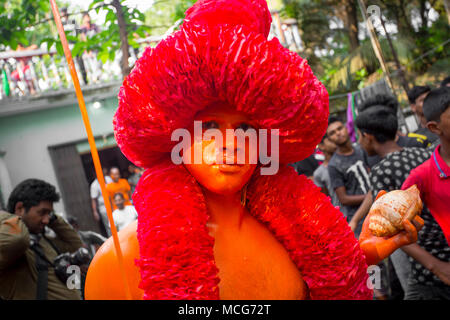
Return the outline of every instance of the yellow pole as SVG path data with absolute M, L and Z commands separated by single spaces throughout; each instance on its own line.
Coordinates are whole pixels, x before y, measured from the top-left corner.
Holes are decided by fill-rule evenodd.
M 58 8 L 54 0 L 50 0 L 55 22 L 58 30 L 59 35 L 64 51 L 74 85 L 77 98 L 87 135 L 96 173 L 101 189 L 102 194 L 107 212 L 109 223 L 110 221 L 111 230 L 117 257 L 127 299 L 131 301 L 131 293 L 125 271 L 123 264 L 123 257 L 118 237 L 117 230 L 115 226 L 112 214 L 111 204 L 108 195 L 101 165 L 99 158 L 86 107 L 75 67 L 60 17 Z

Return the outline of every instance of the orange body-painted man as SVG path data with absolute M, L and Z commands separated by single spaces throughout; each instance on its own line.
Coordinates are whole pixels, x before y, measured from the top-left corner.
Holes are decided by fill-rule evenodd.
M 269 41 L 270 15 L 265 0 L 200 0 L 187 13 L 182 28 L 153 49 L 148 49 L 124 82 L 119 97 L 119 107 L 114 120 L 116 138 L 123 153 L 138 166 L 146 168 L 133 196 L 133 201 L 139 214 L 138 221 L 118 232 L 133 299 L 372 299 L 372 292 L 367 286 L 367 265 L 377 263 L 401 246 L 417 241 L 417 229 L 410 221 L 404 221 L 405 230 L 389 239 L 372 237 L 365 222 L 359 244 L 343 216 L 312 182 L 285 165 L 305 158 L 311 154 L 325 132 L 328 118 L 328 94 L 302 58 L 282 47 L 276 39 Z M 125 299 L 112 240 L 108 240 L 98 252 L 91 264 L 86 281 L 86 299 Z M 182 127 L 189 133 L 189 141 L 179 150 L 173 133 Z M 273 174 L 264 174 L 264 169 L 268 169 L 267 150 L 271 150 L 271 165 L 277 168 Z M 202 140 L 195 133 L 195 121 L 201 121 Z M 227 129 L 237 133 L 232 139 L 227 139 Z M 258 162 L 251 161 L 254 149 L 259 156 Z M 239 159 L 239 150 L 244 150 L 244 160 Z M 198 162 L 192 161 L 197 153 L 201 155 Z M 258 133 L 255 140 L 250 138 L 252 132 Z M 237 132 L 248 137 L 239 140 Z M 173 161 L 177 154 L 182 161 Z

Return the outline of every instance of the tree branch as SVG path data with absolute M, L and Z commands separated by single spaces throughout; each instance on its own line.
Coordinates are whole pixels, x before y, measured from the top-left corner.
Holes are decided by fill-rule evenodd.
M 69 17 L 81 14 L 87 13 L 98 8 L 109 6 L 111 6 L 110 4 L 102 3 L 100 3 L 100 4 L 88 10 L 84 10 L 79 12 L 68 14 Z M 53 17 L 50 17 L 39 21 L 32 25 L 28 26 L 27 26 L 24 28 L 20 28 L 20 27 L 16 30 L 21 31 L 22 31 L 29 27 L 34 27 L 41 24 L 51 21 L 53 21 Z

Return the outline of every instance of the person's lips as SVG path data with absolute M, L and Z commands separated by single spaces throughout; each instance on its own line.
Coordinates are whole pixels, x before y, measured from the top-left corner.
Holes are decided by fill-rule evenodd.
M 234 173 L 238 172 L 242 169 L 242 165 L 232 164 L 220 164 L 218 165 L 217 165 L 220 172 L 225 173 Z
M 239 163 L 237 155 L 228 155 L 224 154 L 221 162 L 216 157 L 216 162 L 212 165 L 221 172 L 224 173 L 235 173 L 240 172 L 244 165 Z

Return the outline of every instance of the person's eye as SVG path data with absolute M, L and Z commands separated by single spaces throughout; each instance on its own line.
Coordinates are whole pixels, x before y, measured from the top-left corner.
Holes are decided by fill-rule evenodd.
M 45 210 L 41 210 L 40 212 L 39 210 L 39 215 L 42 216 L 44 216 L 51 213 L 51 211 Z
M 242 129 L 244 132 L 248 130 L 249 129 L 254 129 L 254 127 L 247 123 L 242 123 L 235 128 L 237 129 Z
M 207 121 L 202 123 L 202 129 L 204 130 L 213 129 L 217 129 L 219 128 L 219 124 L 215 121 L 211 120 L 213 121 Z

